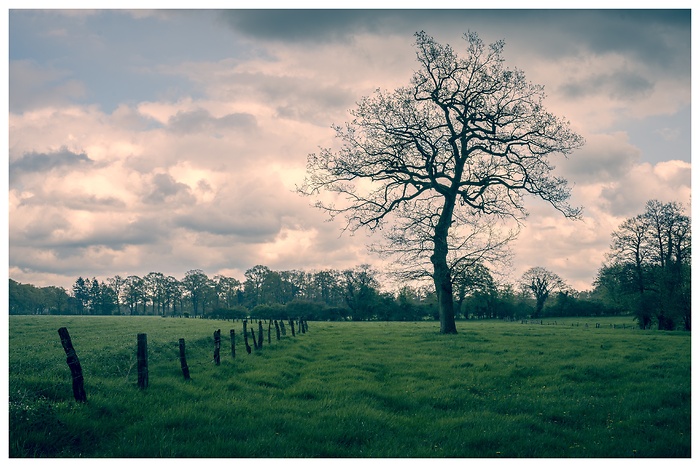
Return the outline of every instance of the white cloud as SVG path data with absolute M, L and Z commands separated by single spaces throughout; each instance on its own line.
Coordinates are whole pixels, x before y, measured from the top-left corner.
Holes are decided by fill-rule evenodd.
M 625 219 L 642 213 L 647 200 L 657 199 L 663 202 L 675 201 L 685 204 L 690 203 L 690 164 L 680 161 L 668 161 L 655 164 L 641 163 L 630 164 L 625 170 L 617 171 L 614 177 L 589 178 L 573 187 L 571 203 L 585 207 L 581 221 L 568 221 L 559 213 L 542 201 L 529 199 L 527 204 L 530 214 L 525 223 L 525 227 L 513 245 L 516 266 L 513 274 L 516 278 L 530 267 L 543 266 L 557 273 L 577 290 L 589 290 L 596 273 L 603 263 L 611 241 L 611 235 Z
M 323 41 L 262 41 L 237 34 L 230 44 L 211 44 L 223 52 L 213 57 L 176 56 L 162 44 L 163 60 L 142 62 L 134 87 L 134 96 L 141 79 L 168 76 L 168 88 L 133 101 L 117 103 L 112 112 L 97 104 L 79 104 L 95 91 L 73 70 L 59 61 L 50 65 L 29 60 L 11 60 L 10 71 L 9 161 L 14 167 L 9 198 L 10 278 L 39 285 L 70 285 L 78 275 L 144 274 L 155 270 L 181 278 L 188 269 L 200 268 L 209 274 L 236 271 L 240 279 L 246 269 L 260 263 L 275 269 L 342 268 L 377 260 L 367 254 L 365 233 L 341 234 L 342 222 L 326 223 L 324 215 L 291 190 L 303 180 L 307 154 L 338 144 L 329 125 L 349 120 L 348 108 L 378 87 L 390 90 L 408 83 L 414 68 L 413 33 L 422 19 L 417 16 L 403 24 L 397 17 L 385 30 L 373 23 L 354 35 L 353 28 L 342 29 L 344 37 Z M 648 199 L 688 201 L 690 194 L 690 164 L 674 160 L 656 164 L 641 163 L 639 147 L 614 125 L 626 119 L 673 112 L 689 100 L 688 76 L 669 73 L 642 61 L 639 54 L 604 51 L 596 54 L 593 47 L 553 44 L 559 56 L 530 47 L 541 39 L 524 40 L 506 44 L 507 65 L 523 68 L 531 82 L 546 84 L 548 110 L 570 119 L 574 128 L 585 136 L 588 144 L 569 159 L 554 162 L 574 186 L 572 202 L 585 208 L 583 221 L 569 222 L 552 208 L 533 201 L 525 229 L 514 246 L 516 272 L 538 265 L 548 267 L 581 289 L 588 288 L 609 244 L 609 235 L 624 217 L 639 213 Z M 459 37 L 468 27 L 456 21 L 437 32 L 449 37 L 456 50 L 463 50 Z M 140 50 L 124 37 L 117 58 Z M 62 153 L 65 157 L 46 160 L 34 155 Z M 111 49 L 106 35 L 100 46 L 105 54 Z M 87 48 L 81 60 L 89 60 L 94 48 Z M 82 18 L 82 27 L 89 28 L 90 15 Z M 80 29 L 79 37 L 88 37 L 91 31 Z M 165 25 L 170 15 L 156 15 Z M 56 24 L 71 40 L 71 31 Z M 154 18 L 146 11 L 135 18 Z M 524 34 L 530 29 L 521 27 L 514 32 Z M 660 129 L 670 139 L 675 133 Z

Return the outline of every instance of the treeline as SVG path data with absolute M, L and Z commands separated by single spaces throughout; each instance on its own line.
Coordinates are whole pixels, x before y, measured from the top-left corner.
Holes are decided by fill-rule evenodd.
M 378 273 L 367 265 L 341 271 L 333 269 L 311 272 L 297 270 L 277 271 L 258 264 L 245 272 L 243 281 L 222 275 L 210 278 L 201 270 L 190 270 L 180 280 L 154 271 L 144 276 L 115 276 L 103 281 L 79 277 L 69 292 L 60 286 L 39 288 L 9 280 L 9 314 L 151 315 L 237 319 L 241 318 L 280 319 L 303 317 L 308 320 L 423 320 L 438 319 L 438 308 L 434 288 L 405 286 L 394 292 L 382 291 Z M 645 212 L 627 220 L 614 232 L 607 263 L 600 268 L 592 290 L 581 292 L 572 289 L 559 276 L 541 267 L 534 267 L 527 271 L 517 284 L 499 282 L 484 264 L 475 264 L 452 277 L 458 319 L 511 319 L 632 314 L 643 329 L 654 327 L 664 330 L 691 329 L 691 242 L 690 221 L 679 204 L 653 200 L 646 203 Z
M 419 320 L 431 317 L 436 313 L 434 295 L 417 288 L 404 287 L 396 294 L 381 292 L 377 272 L 366 265 L 342 271 L 332 269 L 313 272 L 298 271 L 274 271 L 263 265 L 258 265 L 246 271 L 244 281 L 222 275 L 208 276 L 201 270 L 190 270 L 180 279 L 157 272 L 152 272 L 142 277 L 134 275 L 126 277 L 116 276 L 103 280 L 78 277 L 70 292 L 60 287 L 39 288 L 29 284 L 21 284 L 11 279 L 9 288 L 10 314 L 147 315 L 201 317 L 232 319 L 251 317 L 264 319 L 302 316 L 311 320 Z
M 405 286 L 394 292 L 383 292 L 376 271 L 365 265 L 343 271 L 325 270 L 316 272 L 292 271 L 275 271 L 259 264 L 245 272 L 245 281 L 221 275 L 210 278 L 201 270 L 189 270 L 181 280 L 155 272 L 143 276 L 113 277 L 103 281 L 79 277 L 70 292 L 60 287 L 39 287 L 10 280 L 10 314 L 140 315 L 178 316 L 229 319 L 255 318 L 264 319 L 279 319 L 302 316 L 309 320 L 399 320 L 410 321 L 439 319 L 435 292 L 427 288 Z M 510 284 L 501 284 L 494 280 L 487 268 L 480 266 L 477 274 L 455 278 L 458 288 L 456 303 L 460 312 L 459 319 L 521 319 L 533 316 L 535 302 L 526 292 Z M 590 293 L 560 292 L 544 310 L 542 316 L 592 316 L 621 312 L 607 307 Z

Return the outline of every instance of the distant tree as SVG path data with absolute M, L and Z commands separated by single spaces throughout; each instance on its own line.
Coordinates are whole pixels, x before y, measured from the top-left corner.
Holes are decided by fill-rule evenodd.
M 66 290 L 62 287 L 52 286 L 43 288 L 47 301 L 49 313 L 61 315 L 68 313 L 68 295 Z
M 78 309 L 78 314 L 85 314 L 89 312 L 90 296 L 90 281 L 79 277 L 74 284 L 72 288 L 73 296 L 75 298 Z
M 174 276 L 167 276 L 164 280 L 164 288 L 163 297 L 165 313 L 172 308 L 172 314 L 175 315 L 177 305 L 181 304 L 182 294 L 182 285 Z
M 93 303 L 93 313 L 101 315 L 111 315 L 118 311 L 118 300 L 117 295 L 114 289 L 103 281 L 98 283 Z
M 163 273 L 157 272 L 150 272 L 143 278 L 147 298 L 151 303 L 151 314 L 155 315 L 158 314 L 164 314 L 163 310 L 163 306 L 165 290 L 165 277 Z
M 345 290 L 345 300 L 351 314 L 353 320 L 367 320 L 373 318 L 378 295 L 379 284 L 376 278 L 376 272 L 369 265 L 365 264 L 355 268 L 343 271 Z
M 280 303 L 286 304 L 298 298 L 301 299 L 307 299 L 306 295 L 308 291 L 309 284 L 308 282 L 310 275 L 298 270 L 279 271 L 281 283 L 280 298 Z
M 343 274 L 336 270 L 329 269 L 316 272 L 313 275 L 312 281 L 307 294 L 310 299 L 324 303 L 331 307 L 341 307 L 345 305 L 342 281 Z
M 143 279 L 136 275 L 130 275 L 125 280 L 123 291 L 124 301 L 128 308 L 130 316 L 139 314 L 138 309 L 139 304 L 143 304 L 144 313 L 145 313 L 146 299 L 145 283 Z
M 107 279 L 107 283 L 114 291 L 116 295 L 117 299 L 117 309 L 120 314 L 121 308 L 122 302 L 121 298 L 123 294 L 122 292 L 124 284 L 125 284 L 126 280 L 119 275 L 115 275 L 114 277 Z
M 9 314 L 13 315 L 28 314 L 41 314 L 46 307 L 44 298 L 40 289 L 30 284 L 21 284 L 9 278 L 8 296 Z
M 525 291 L 530 292 L 535 299 L 536 303 L 535 311 L 532 318 L 537 318 L 541 316 L 544 305 L 550 295 L 554 291 L 563 291 L 567 289 L 565 282 L 556 274 L 542 267 L 533 267 L 526 271 L 520 279 L 521 288 Z
M 245 278 L 244 289 L 249 308 L 253 308 L 259 304 L 264 304 L 264 299 L 263 286 L 267 277 L 272 271 L 267 266 L 257 265 L 247 270 L 244 274 Z
M 196 317 L 198 312 L 206 302 L 209 284 L 209 278 L 202 270 L 196 269 L 187 272 L 181 282 L 189 298 L 192 305 L 192 312 L 194 317 Z
M 641 328 L 647 328 L 655 321 L 659 329 L 671 330 L 681 323 L 686 330 L 690 330 L 691 297 L 690 286 L 691 251 L 691 223 L 682 206 L 677 202 L 663 203 L 657 200 L 651 200 L 646 203 L 644 212 L 625 220 L 612 235 L 611 249 L 608 255 L 608 263 L 599 270 L 597 285 L 601 291 L 609 291 L 617 288 L 627 306 L 632 309 Z
M 201 312 L 202 316 L 206 315 L 212 311 L 215 307 L 218 299 L 217 294 L 215 288 L 215 282 L 211 279 L 207 277 L 207 278 L 203 286 L 203 290 L 201 304 L 202 305 Z
M 214 276 L 215 289 L 217 297 L 217 305 L 227 308 L 232 308 L 238 304 L 238 296 L 237 292 L 241 289 L 241 283 L 237 279 L 220 275 Z
M 269 270 L 264 277 L 261 287 L 262 304 L 279 304 L 284 303 L 284 291 L 286 285 L 279 272 L 275 271 Z
M 320 201 L 315 205 L 333 216 L 345 215 L 349 230 L 365 229 L 387 232 L 382 251 L 402 253 L 411 249 L 430 261 L 433 282 L 438 300 L 441 333 L 456 333 L 450 258 L 460 259 L 459 248 L 468 233 L 460 232 L 459 226 L 473 221 L 474 216 L 482 216 L 482 222 L 493 222 L 499 219 L 522 219 L 525 214 L 523 195 L 538 196 L 569 218 L 577 218 L 581 211 L 568 205 L 569 193 L 566 180 L 552 175 L 551 155 L 568 154 L 583 145 L 583 138 L 570 130 L 568 123 L 547 112 L 543 106 L 544 88 L 527 82 L 522 71 L 504 67 L 503 40 L 487 47 L 475 33 L 465 34 L 466 57 L 459 57 L 449 45 L 441 45 L 423 31 L 415 35 L 418 66 L 409 86 L 399 88 L 390 93 L 378 90 L 370 97 L 363 97 L 352 112 L 353 120 L 344 127 L 334 127 L 343 145 L 338 152 L 328 149 L 308 156 L 306 181 L 297 191 L 312 196 L 323 190 L 339 195 L 332 203 Z
M 99 305 L 101 297 L 101 289 L 99 281 L 95 277 L 90 281 L 85 281 L 89 283 L 88 314 L 99 314 Z
M 463 303 L 467 296 L 478 297 L 484 299 L 495 291 L 495 283 L 488 268 L 481 263 L 476 263 L 469 267 L 459 268 L 453 278 L 454 283 L 453 287 L 456 293 L 456 297 L 457 309 L 461 311 Z M 465 318 L 469 314 L 465 311 Z

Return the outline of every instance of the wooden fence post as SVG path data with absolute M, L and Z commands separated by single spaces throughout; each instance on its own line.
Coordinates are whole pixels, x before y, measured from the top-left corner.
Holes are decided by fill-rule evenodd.
M 258 334 L 258 345 L 260 350 L 262 350 L 264 341 L 263 328 L 262 320 L 261 322 L 259 319 L 258 324 L 259 329 Z
M 214 332 L 214 361 L 216 365 L 220 365 L 220 345 L 221 341 L 220 336 L 221 332 L 219 328 L 218 330 Z
M 231 348 L 232 358 L 235 359 L 235 330 L 233 329 L 230 330 Z
M 179 342 L 179 347 L 180 359 L 181 367 L 183 374 L 185 380 L 190 380 L 190 376 L 188 366 L 186 361 L 185 346 L 185 339 L 180 337 Z
M 280 320 L 280 323 L 282 336 L 286 336 L 286 328 L 283 320 Z
M 274 321 L 274 322 L 276 330 L 276 337 L 278 341 L 279 341 L 281 337 L 280 334 L 280 328 L 277 320 Z
M 253 330 L 251 325 L 251 329 L 250 331 L 253 341 L 255 351 L 259 349 L 259 345 L 255 335 L 255 333 L 254 328 Z
M 147 334 L 143 333 L 139 333 L 137 336 L 137 360 L 138 382 L 138 388 L 144 389 L 148 387 L 148 363 L 147 340 Z
M 243 320 L 243 331 L 244 339 L 246 350 L 248 354 L 251 354 L 251 348 L 248 341 L 247 326 L 247 320 Z
M 84 388 L 84 380 L 80 363 L 74 348 L 69 334 L 67 328 L 63 327 L 57 330 L 61 340 L 61 342 L 67 356 L 66 361 L 70 369 L 72 378 L 72 386 L 74 397 L 77 402 L 87 402 L 86 394 Z
M 295 332 L 294 323 L 292 319 L 290 319 L 289 322 L 291 330 L 292 336 L 295 337 Z
M 269 320 L 268 323 L 268 332 L 267 330 L 268 338 L 268 345 L 272 344 L 271 343 L 271 330 L 272 320 Z

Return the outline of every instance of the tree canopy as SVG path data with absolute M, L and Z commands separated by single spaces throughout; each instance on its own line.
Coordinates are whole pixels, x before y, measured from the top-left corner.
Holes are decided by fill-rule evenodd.
M 544 87 L 528 83 L 523 72 L 504 67 L 503 40 L 486 46 L 476 33 L 465 34 L 466 54 L 462 58 L 448 45 L 441 45 L 423 31 L 415 34 L 416 55 L 419 66 L 408 85 L 389 92 L 378 89 L 373 95 L 362 98 L 351 112 L 352 120 L 344 125 L 334 127 L 342 146 L 339 150 L 325 149 L 308 156 L 307 177 L 299 192 L 313 196 L 325 191 L 338 196 L 331 202 L 320 200 L 315 204 L 333 217 L 344 214 L 347 230 L 366 229 L 385 232 L 382 251 L 414 256 L 420 266 L 429 262 L 440 309 L 440 332 L 455 333 L 452 268 L 477 251 L 490 251 L 501 246 L 515 235 L 512 231 L 500 236 L 492 230 L 486 236 L 473 237 L 479 226 L 505 219 L 521 220 L 525 214 L 524 195 L 534 195 L 546 201 L 569 218 L 578 218 L 581 210 L 567 204 L 570 194 L 566 180 L 554 175 L 550 155 L 566 155 L 583 145 L 583 138 L 571 130 L 568 123 L 544 110 Z

